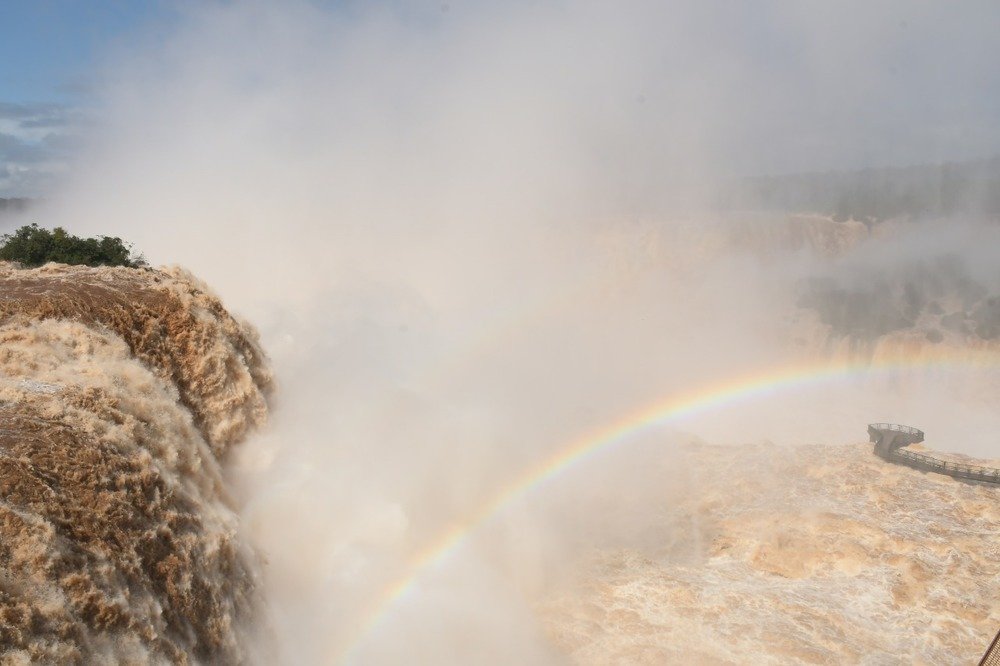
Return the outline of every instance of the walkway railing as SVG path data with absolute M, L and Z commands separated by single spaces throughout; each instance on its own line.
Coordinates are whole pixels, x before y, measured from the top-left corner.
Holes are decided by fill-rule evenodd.
M 916 436 L 918 441 L 922 441 L 924 437 L 924 432 L 916 428 L 904 425 L 888 423 L 875 423 L 869 425 L 869 428 L 878 430 L 897 431 Z
M 880 451 L 876 444 L 876 452 L 889 460 L 921 470 L 939 473 L 958 478 L 989 483 L 1000 484 L 1000 469 L 943 460 L 933 456 L 905 449 L 905 445 L 923 441 L 924 433 L 918 429 L 903 425 L 884 423 L 869 424 L 869 433 L 878 433 L 891 431 L 903 433 L 910 436 L 911 441 L 906 441 L 888 451 Z
M 970 479 L 1000 484 L 1000 469 L 965 464 L 942 460 L 928 455 L 902 449 L 897 449 L 892 456 L 914 462 L 916 467 L 949 475 L 954 477 Z
M 996 636 L 979 663 L 979 666 L 1000 666 L 1000 631 Z

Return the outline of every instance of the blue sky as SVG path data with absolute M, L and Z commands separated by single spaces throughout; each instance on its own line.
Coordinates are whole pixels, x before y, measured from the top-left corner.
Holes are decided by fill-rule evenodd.
M 0 100 L 8 103 L 25 104 L 53 103 L 66 104 L 78 103 L 89 82 L 89 75 L 103 50 L 112 44 L 136 32 L 169 22 L 172 13 L 169 4 L 155 0 L 3 0 L 0 24 L 0 58 L 6 65 L 0 69 Z
M 963 2 L 954 5 L 913 0 L 838 3 L 783 0 L 736 3 L 707 0 L 672 3 L 636 0 L 621 4 L 622 24 L 640 30 L 647 12 L 657 40 L 677 23 L 674 51 L 650 41 L 647 51 L 665 57 L 661 64 L 644 65 L 650 88 L 672 92 L 678 80 L 704 99 L 708 112 L 703 121 L 708 151 L 731 156 L 731 170 L 744 174 L 911 164 L 990 157 L 1000 151 L 1000 5 L 993 0 Z M 47 196 L 67 164 L 87 109 L 96 109 L 105 62 L 156 53 L 159 45 L 190 28 L 211 4 L 234 14 L 263 14 L 262 7 L 283 16 L 298 3 L 281 0 L 0 0 L 0 196 Z M 496 19 L 529 15 L 513 7 L 548 3 L 531 0 L 449 0 L 300 0 L 299 4 L 348 9 L 342 17 L 347 25 L 366 12 L 392 14 L 408 26 L 407 36 L 434 34 L 440 26 L 487 6 L 489 35 Z M 210 59 L 238 48 L 244 34 L 210 35 L 206 55 Z M 270 67 L 267 58 L 233 60 L 231 70 L 246 78 Z M 649 134 L 662 130 L 671 109 L 660 110 L 651 98 L 646 105 Z M 580 51 L 579 77 L 602 71 L 605 62 L 587 63 L 587 40 L 574 46 Z M 255 37 L 273 42 L 260 48 L 287 55 L 279 30 L 263 29 Z M 376 82 L 393 61 L 391 52 L 372 62 L 368 75 Z M 627 71 L 633 64 L 615 51 L 606 59 Z M 553 7 L 585 6 L 599 3 L 555 1 Z M 467 57 L 490 62 L 471 46 Z M 500 58 L 510 59 L 519 49 L 513 47 Z M 626 49 L 641 60 L 644 50 Z M 558 89 L 558 81 L 540 82 Z M 564 26 L 553 25 L 554 38 Z M 612 12 L 612 35 L 618 18 Z M 536 57 L 548 57 L 541 47 Z
M 42 196 L 65 165 L 65 158 L 73 142 L 72 126 L 79 115 L 79 109 L 87 106 L 95 72 L 106 50 L 123 41 L 137 38 L 154 39 L 168 29 L 174 16 L 171 4 L 157 0 L 0 0 L 0 76 L 0 196 Z

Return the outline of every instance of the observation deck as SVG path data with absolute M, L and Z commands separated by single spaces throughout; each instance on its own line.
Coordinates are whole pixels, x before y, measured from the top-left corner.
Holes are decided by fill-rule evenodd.
M 918 429 L 903 425 L 884 423 L 875 423 L 868 426 L 869 439 L 875 444 L 874 453 L 887 461 L 908 466 L 919 470 L 944 474 L 954 478 L 983 483 L 1000 484 L 1000 469 L 966 464 L 943 460 L 930 455 L 904 449 L 909 445 L 924 441 L 924 433 Z

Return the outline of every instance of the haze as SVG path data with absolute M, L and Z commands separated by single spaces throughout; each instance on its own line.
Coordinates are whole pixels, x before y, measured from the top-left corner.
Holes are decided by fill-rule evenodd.
M 121 234 L 152 260 L 188 267 L 261 332 L 280 383 L 269 428 L 234 454 L 228 469 L 250 542 L 264 554 L 266 610 L 258 649 L 261 663 L 558 663 L 564 659 L 535 612 L 543 600 L 570 585 L 573 564 L 603 549 L 652 549 L 693 538 L 667 518 L 684 480 L 683 444 L 843 444 L 864 441 L 867 421 L 896 420 L 924 427 L 945 449 L 996 458 L 995 372 L 978 367 L 847 379 L 758 396 L 641 434 L 504 503 L 477 532 L 433 565 L 412 573 L 417 554 L 439 542 L 454 521 L 501 496 L 532 465 L 645 405 L 793 364 L 876 354 L 880 339 L 844 342 L 799 312 L 803 284 L 819 277 L 854 286 L 873 270 L 890 285 L 911 281 L 906 271 L 954 256 L 977 286 L 999 288 L 994 227 L 978 216 L 909 220 L 867 240 L 871 221 L 801 223 L 810 232 L 788 231 L 786 213 L 769 215 L 731 197 L 744 177 L 984 160 L 1000 154 L 1000 9 L 992 3 L 646 2 L 512 2 L 468 3 L 179 3 L 169 33 L 139 32 L 103 54 L 79 142 L 33 218 L 80 233 Z M 389 602 L 386 590 L 402 578 L 409 593 Z

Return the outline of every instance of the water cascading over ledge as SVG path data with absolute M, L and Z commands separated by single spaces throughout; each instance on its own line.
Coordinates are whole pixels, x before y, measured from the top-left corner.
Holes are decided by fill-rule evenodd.
M 204 285 L 182 270 L 70 267 L 56 264 L 28 271 L 0 262 L 0 661 L 26 662 L 141 661 L 241 661 L 241 634 L 257 602 L 257 561 L 238 537 L 236 516 L 222 479 L 221 463 L 228 449 L 265 421 L 272 377 L 254 329 L 232 317 Z

